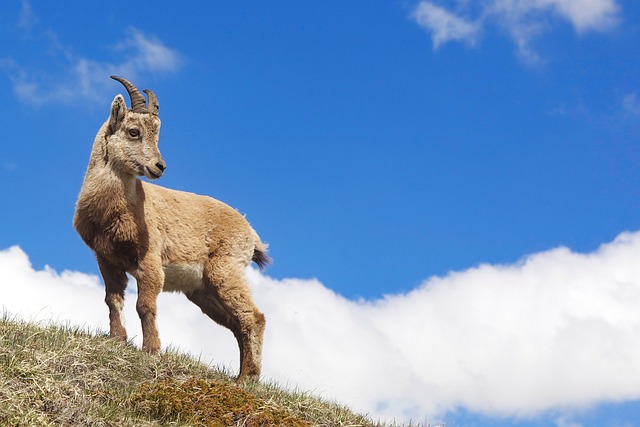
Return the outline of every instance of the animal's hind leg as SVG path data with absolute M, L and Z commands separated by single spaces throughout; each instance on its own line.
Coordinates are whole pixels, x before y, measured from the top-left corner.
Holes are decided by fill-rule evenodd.
M 102 257 L 98 256 L 97 258 L 100 271 L 104 281 L 106 294 L 105 301 L 109 309 L 110 329 L 110 337 L 126 342 L 127 338 L 127 334 L 124 325 L 124 316 L 123 312 L 124 304 L 124 294 L 127 284 L 127 278 L 125 273 L 112 265 Z
M 238 341 L 242 340 L 239 327 L 237 323 L 233 321 L 225 309 L 218 300 L 215 292 L 209 287 L 206 288 L 187 292 L 185 294 L 188 299 L 199 307 L 202 311 L 205 314 L 217 323 L 231 330 Z M 240 349 L 240 358 L 242 361 L 243 355 L 242 346 Z
M 256 378 L 260 376 L 263 336 L 266 323 L 264 315 L 258 309 L 253 301 L 250 288 L 245 276 L 245 267 L 241 264 L 231 263 L 225 264 L 216 260 L 211 262 L 204 272 L 205 286 L 207 292 L 211 292 L 228 317 L 227 324 L 220 323 L 232 330 L 237 340 L 240 352 L 240 371 L 237 380 L 242 380 L 248 377 Z

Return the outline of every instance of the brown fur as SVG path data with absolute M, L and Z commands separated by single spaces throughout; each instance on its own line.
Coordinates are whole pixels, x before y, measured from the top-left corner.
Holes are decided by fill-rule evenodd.
M 165 165 L 158 148 L 160 121 L 156 115 L 128 111 L 123 96 L 117 95 L 112 103 L 110 116 L 96 136 L 84 182 L 77 203 L 74 219 L 74 226 L 86 244 L 95 252 L 106 290 L 105 302 L 109 308 L 110 337 L 126 341 L 127 335 L 123 323 L 122 310 L 128 273 L 136 278 L 138 286 L 137 311 L 142 322 L 143 350 L 158 354 L 160 345 L 156 323 L 156 300 L 160 291 L 181 291 L 209 317 L 232 331 L 238 342 L 241 360 L 239 379 L 260 376 L 261 354 L 265 319 L 254 303 L 245 276 L 245 268 L 253 260 L 262 268 L 270 261 L 264 244 L 242 215 L 224 203 L 209 197 L 168 189 L 136 179 L 143 174 L 152 180 L 162 175 Z

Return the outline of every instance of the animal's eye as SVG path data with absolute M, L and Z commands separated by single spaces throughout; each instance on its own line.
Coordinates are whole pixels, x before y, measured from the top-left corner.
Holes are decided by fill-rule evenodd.
M 139 130 L 135 128 L 132 128 L 128 130 L 128 135 L 133 138 L 137 138 L 140 136 L 140 132 Z

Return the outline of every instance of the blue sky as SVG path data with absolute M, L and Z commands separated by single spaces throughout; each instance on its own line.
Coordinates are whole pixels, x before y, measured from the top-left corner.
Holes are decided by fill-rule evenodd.
M 268 278 L 285 284 L 298 279 L 303 287 L 321 286 L 327 301 L 367 312 L 427 289 L 433 298 L 441 281 L 462 292 L 457 296 L 483 295 L 509 307 L 509 292 L 491 294 L 492 279 L 456 287 L 456 277 L 477 277 L 474 269 L 526 268 L 529 254 L 574 261 L 553 248 L 564 247 L 576 258 L 600 259 L 601 245 L 624 246 L 620 233 L 640 231 L 640 4 L 629 0 L 454 0 L 366 2 L 170 2 L 138 3 L 115 1 L 96 7 L 85 2 L 58 4 L 23 0 L 5 2 L 0 8 L 0 204 L 0 251 L 16 245 L 27 254 L 35 272 L 45 267 L 98 275 L 94 258 L 73 230 L 70 222 L 95 133 L 107 116 L 112 98 L 123 90 L 107 76 L 120 73 L 142 88 L 152 88 L 159 97 L 163 122 L 160 148 L 169 168 L 159 185 L 211 195 L 241 210 L 270 247 L 275 262 L 267 271 Z M 571 426 L 634 425 L 640 417 L 640 388 L 611 391 L 603 385 L 603 393 L 579 398 L 572 394 L 528 406 L 526 398 L 502 407 L 489 399 L 458 397 L 428 405 L 421 401 L 394 416 L 447 421 L 447 425 L 546 425 Z M 539 275 L 558 285 L 576 283 L 575 292 L 584 292 L 579 272 L 565 265 L 567 278 L 545 271 Z M 640 330 L 635 316 L 617 325 L 615 331 Z M 610 278 L 631 266 L 611 261 Z M 444 314 L 469 315 L 460 311 L 454 302 Z M 426 374 L 421 384 L 445 386 Z M 607 295 L 595 282 L 592 295 Z M 635 301 L 640 289 L 633 284 L 630 301 Z M 508 324 L 514 320 L 506 316 L 497 320 Z M 508 286 L 520 287 L 517 277 Z M 427 358 L 424 365 L 440 366 Z M 544 310 L 546 302 L 531 305 Z

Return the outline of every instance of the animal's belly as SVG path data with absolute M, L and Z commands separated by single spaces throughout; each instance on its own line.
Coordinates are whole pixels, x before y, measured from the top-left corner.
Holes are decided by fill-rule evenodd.
M 163 291 L 170 292 L 185 292 L 201 288 L 203 285 L 203 266 L 200 264 L 169 264 L 163 266 L 165 277 L 165 281 Z

